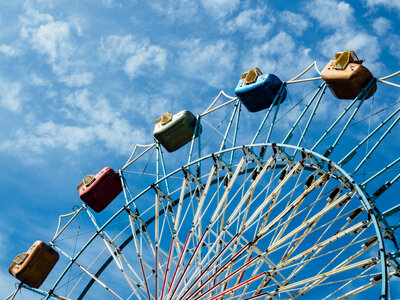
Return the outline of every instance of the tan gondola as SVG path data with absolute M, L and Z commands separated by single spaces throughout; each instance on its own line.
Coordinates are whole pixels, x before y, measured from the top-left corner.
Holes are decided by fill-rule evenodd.
M 373 75 L 371 73 L 366 67 L 362 65 L 363 60 L 359 60 L 354 51 L 346 51 L 337 53 L 325 67 L 321 73 L 322 78 L 327 84 L 334 96 L 340 99 L 353 99 L 357 97 L 363 89 L 367 87 L 369 82 L 373 79 Z M 366 99 L 372 96 L 377 89 L 375 81 L 367 94 Z
M 35 288 L 39 288 L 46 278 L 57 262 L 59 258 L 59 254 L 51 247 L 47 244 L 42 241 L 36 241 L 29 249 L 28 251 L 17 255 L 9 269 L 9 273 L 14 276 L 23 283 L 31 287 Z

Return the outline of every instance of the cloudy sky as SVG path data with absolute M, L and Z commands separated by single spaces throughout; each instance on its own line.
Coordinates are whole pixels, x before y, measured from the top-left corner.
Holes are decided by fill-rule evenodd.
M 400 2 L 391 0 L 362 0 L 356 1 L 318 0 L 296 1 L 183 0 L 163 1 L 113 0 L 94 1 L 2 0 L 0 4 L 0 189 L 0 292 L 3 297 L 13 290 L 15 281 L 7 272 L 11 259 L 38 239 L 49 241 L 57 224 L 58 215 L 70 212 L 73 206 L 81 204 L 75 187 L 87 173 L 93 173 L 107 165 L 120 169 L 135 145 L 152 143 L 154 121 L 165 111 L 176 112 L 187 108 L 198 114 L 205 109 L 221 89 L 231 96 L 241 73 L 255 66 L 265 72 L 277 74 L 282 80 L 289 80 L 315 60 L 321 70 L 336 51 L 354 50 L 377 78 L 400 70 Z

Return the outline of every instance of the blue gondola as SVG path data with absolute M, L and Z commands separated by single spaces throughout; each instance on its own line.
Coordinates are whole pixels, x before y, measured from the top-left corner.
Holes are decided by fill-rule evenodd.
M 234 92 L 246 108 L 251 112 L 256 112 L 270 107 L 273 103 L 275 98 L 281 89 L 283 83 L 275 74 L 265 74 L 264 76 L 258 68 L 254 68 L 248 72 L 243 74 Z M 287 95 L 287 92 L 284 86 L 281 95 L 280 104 L 284 101 Z M 278 98 L 274 105 L 278 104 Z

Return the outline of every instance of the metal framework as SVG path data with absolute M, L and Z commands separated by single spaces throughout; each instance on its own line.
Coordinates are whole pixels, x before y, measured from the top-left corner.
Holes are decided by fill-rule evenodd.
M 193 136 L 186 163 L 168 174 L 169 165 L 158 142 L 148 145 L 137 145 L 126 163 L 119 171 L 124 189 L 124 202 L 116 212 L 105 219 L 96 216 L 84 205 L 74 212 L 60 217 L 60 223 L 50 244 L 65 258 L 65 266 L 48 291 L 33 289 L 23 284 L 7 299 L 13 299 L 21 288 L 28 289 L 47 299 L 83 299 L 87 294 L 122 299 L 296 299 L 302 296 L 324 299 L 343 299 L 372 292 L 382 299 L 390 299 L 390 277 L 400 274 L 400 250 L 395 232 L 400 226 L 393 218 L 400 210 L 400 204 L 380 210 L 379 199 L 400 177 L 400 173 L 392 168 L 400 161 L 398 152 L 386 161 L 377 159 L 380 169 L 369 175 L 366 165 L 382 148 L 381 143 L 386 141 L 400 119 L 398 101 L 376 111 L 356 121 L 371 87 L 375 82 L 396 87 L 400 86 L 387 80 L 400 72 L 373 81 L 333 119 L 327 129 L 320 131 L 321 121 L 315 118 L 321 108 L 326 88 L 325 82 L 286 109 L 282 103 L 283 90 L 293 84 L 320 81 L 320 77 L 299 79 L 314 67 L 319 75 L 317 64 L 313 63 L 299 75 L 284 83 L 262 119 L 253 137 L 240 136 L 241 103 L 237 98 L 228 96 L 222 90 L 205 111 L 197 117 L 197 124 L 203 124 L 203 132 L 197 139 Z M 142 174 L 134 177 L 132 170 L 148 157 L 151 164 L 154 160 L 154 180 L 141 182 L 148 164 L 144 165 Z M 206 116 L 226 110 L 225 129 L 209 124 Z M 293 113 L 311 93 L 309 100 L 284 131 L 280 125 L 287 116 Z M 89 238 L 84 237 L 82 232 L 72 236 L 72 226 L 84 218 L 86 234 L 92 232 Z M 392 113 L 371 129 L 372 117 L 390 109 Z M 355 138 L 353 128 L 365 121 L 369 121 L 368 130 Z M 356 140 L 350 151 L 337 146 L 350 140 Z M 66 241 L 72 238 L 79 246 L 76 252 Z M 221 142 L 212 143 L 215 132 L 221 136 Z M 214 153 L 201 154 L 207 147 L 215 149 Z M 236 145 L 246 139 L 250 144 L 243 146 Z M 217 105 L 222 96 L 229 100 Z M 207 125 L 213 129 L 208 132 L 204 130 Z M 156 155 L 155 161 L 151 156 L 154 151 Z

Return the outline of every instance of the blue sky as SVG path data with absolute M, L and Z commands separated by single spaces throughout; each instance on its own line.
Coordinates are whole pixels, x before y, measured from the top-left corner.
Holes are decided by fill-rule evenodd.
M 74 205 L 82 205 L 75 188 L 86 174 L 95 172 L 108 164 L 116 169 L 122 167 L 135 145 L 153 143 L 153 122 L 165 111 L 176 112 L 187 108 L 198 114 L 205 109 L 221 89 L 232 95 L 240 74 L 257 65 L 264 73 L 273 73 L 288 81 L 315 60 L 321 70 L 336 51 L 354 50 L 377 78 L 400 70 L 400 2 L 391 0 L 338 1 L 334 0 L 292 1 L 186 0 L 162 1 L 109 0 L 97 1 L 0 1 L 0 188 L 2 197 L 0 205 L 0 293 L 4 296 L 13 289 L 14 279 L 6 272 L 12 258 L 27 248 L 37 239 L 48 241 L 55 231 L 58 215 L 69 212 Z M 387 95 L 398 99 L 398 90 L 392 89 Z

